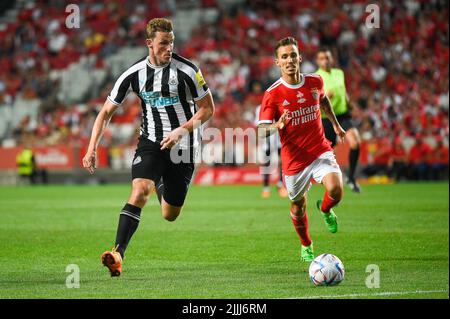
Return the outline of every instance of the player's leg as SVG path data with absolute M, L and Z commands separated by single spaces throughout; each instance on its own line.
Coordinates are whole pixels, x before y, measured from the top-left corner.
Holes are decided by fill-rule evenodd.
M 263 187 L 261 195 L 262 198 L 269 198 L 270 196 L 270 173 L 267 171 L 270 169 L 271 161 L 271 142 L 270 140 L 271 136 L 267 136 L 269 137 L 266 137 L 264 142 L 262 151 L 264 152 L 266 161 L 262 164 L 262 168 L 263 174 L 262 173 L 263 181 Z
M 262 195 L 261 193 L 262 198 L 269 198 L 270 196 L 270 185 L 269 187 L 270 179 L 270 174 L 262 174 L 263 180 L 263 184 Z
M 345 138 L 348 143 L 350 148 L 349 155 L 349 168 L 348 183 L 351 188 L 353 192 L 360 193 L 360 188 L 356 181 L 355 173 L 356 171 L 359 159 L 361 139 L 358 130 L 354 127 L 352 127 L 346 130 L 346 134 Z
M 314 259 L 314 255 L 312 241 L 309 232 L 309 226 L 308 217 L 306 209 L 307 203 L 307 198 L 306 193 L 304 196 L 294 202 L 291 202 L 290 216 L 293 223 L 296 231 L 300 239 L 301 245 L 301 260 L 306 262 L 310 262 Z
M 311 168 L 308 167 L 295 175 L 290 176 L 286 175 L 284 178 L 289 198 L 291 202 L 290 212 L 290 216 L 301 243 L 301 261 L 311 261 L 314 259 L 313 246 L 309 233 L 309 228 L 308 217 L 306 209 L 307 201 L 306 195 L 311 186 L 310 177 L 311 179 Z
M 175 164 L 170 162 L 161 179 L 161 181 L 157 185 L 158 199 L 160 199 L 162 216 L 169 221 L 175 221 L 181 212 L 190 185 L 194 170 L 194 163 L 183 163 Z
M 111 251 L 107 251 L 102 254 L 101 258 L 103 265 L 107 266 L 112 276 L 120 276 L 122 272 L 122 261 L 124 257 L 125 251 L 132 237 L 139 225 L 141 210 L 145 205 L 154 186 L 154 182 L 148 179 L 140 178 L 135 178 L 132 182 L 132 190 L 129 199 L 122 209 L 120 215 L 116 234 L 115 247 Z
M 164 165 L 161 157 L 159 144 L 145 139 L 140 139 L 132 165 L 132 189 L 128 201 L 124 206 L 120 214 L 119 222 L 116 239 L 116 248 L 123 258 L 126 249 L 131 238 L 135 232 L 139 224 L 141 211 L 147 202 L 151 193 L 155 188 L 155 184 L 160 181 Z
M 314 180 L 324 186 L 326 191 L 323 197 L 323 200 L 319 200 L 316 202 L 316 206 L 322 216 L 329 231 L 333 233 L 337 232 L 337 219 L 336 215 L 332 209 L 342 199 L 343 190 L 342 173 L 336 160 L 334 153 L 330 151 L 328 151 L 319 156 L 317 160 L 312 163 L 312 172 Z
M 284 188 L 283 179 L 282 169 L 281 156 L 281 148 L 278 148 L 278 174 L 279 179 L 277 183 L 278 192 L 280 197 L 285 198 L 289 197 L 288 196 L 288 193 L 285 187 Z
M 119 276 L 122 271 L 122 261 L 131 238 L 137 229 L 140 221 L 141 212 L 155 186 L 155 181 L 159 181 L 161 177 L 162 167 L 161 158 L 159 154 L 159 145 L 146 139 L 142 138 L 139 142 L 133 161 L 132 170 L 132 188 L 131 193 L 127 202 L 121 210 L 116 235 L 115 248 L 102 254 L 102 263 L 109 268 L 112 276 Z
M 321 208 L 322 212 L 327 213 L 335 206 L 341 201 L 343 193 L 343 188 L 342 175 L 338 173 L 332 172 L 324 176 L 322 180 L 322 183 L 325 188 L 326 192 L 325 191 L 324 197 Z
M 125 251 L 133 235 L 138 227 L 140 220 L 141 211 L 147 202 L 155 186 L 153 181 L 149 179 L 139 178 L 135 178 L 132 182 L 132 190 L 129 199 L 122 209 L 120 215 L 116 238 L 115 246 L 117 247 L 117 250 L 121 255 L 123 259 Z
M 335 172 L 331 172 L 323 177 L 322 182 L 326 190 L 324 194 L 323 199 L 317 202 L 317 208 L 321 213 L 327 227 L 329 231 L 333 233 L 337 232 L 338 228 L 337 217 L 333 209 L 342 199 L 343 189 L 342 175 Z
M 30 183 L 33 185 L 37 184 L 37 180 L 36 176 L 37 178 L 36 170 L 33 170 L 31 174 L 29 175 L 30 177 L 29 176 L 30 180 Z

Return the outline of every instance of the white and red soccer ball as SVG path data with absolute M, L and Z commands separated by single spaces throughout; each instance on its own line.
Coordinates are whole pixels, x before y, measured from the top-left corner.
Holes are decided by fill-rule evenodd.
M 344 280 L 345 272 L 344 266 L 340 259 L 336 256 L 332 254 L 321 254 L 314 259 L 311 263 L 309 269 L 309 275 L 311 280 L 314 285 L 319 286 L 332 286 L 338 284 Z

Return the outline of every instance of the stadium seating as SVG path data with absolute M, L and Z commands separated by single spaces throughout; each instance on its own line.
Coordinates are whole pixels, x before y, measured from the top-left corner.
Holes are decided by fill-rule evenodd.
M 80 143 L 79 136 L 71 133 L 80 131 L 77 122 L 63 120 L 59 125 L 49 125 L 48 118 L 54 118 L 55 107 L 68 114 L 57 115 L 66 120 L 75 109 L 86 118 L 82 125 L 90 124 L 96 113 L 86 111 L 101 105 L 118 75 L 132 63 L 147 53 L 144 44 L 146 22 L 152 17 L 162 15 L 172 17 L 176 31 L 176 50 L 200 65 L 209 85 L 213 90 L 217 111 L 210 125 L 220 128 L 254 125 L 254 109 L 260 101 L 261 94 L 253 91 L 254 83 L 259 83 L 263 90 L 278 77 L 278 71 L 273 65 L 273 44 L 276 39 L 289 35 L 297 37 L 304 58 L 302 72 L 315 71 L 314 54 L 320 46 L 328 46 L 345 72 L 349 95 L 360 107 L 353 113 L 365 142 L 373 143 L 385 137 L 401 138 L 407 152 L 413 145 L 417 134 L 427 134 L 425 141 L 432 146 L 440 138 L 448 147 L 448 8 L 444 2 L 381 1 L 382 9 L 390 13 L 383 15 L 381 30 L 365 28 L 364 23 L 367 15 L 361 2 L 347 3 L 337 6 L 330 2 L 290 1 L 197 1 L 159 3 L 154 0 L 143 6 L 136 1 L 117 1 L 108 6 L 97 6 L 93 0 L 80 7 L 83 27 L 80 31 L 64 28 L 65 15 L 63 6 L 51 6 L 43 2 L 18 1 L 0 17 L 0 65 L 6 72 L 0 76 L 0 140 L 20 139 L 20 125 L 26 119 L 28 131 L 39 131 L 43 142 L 56 130 L 63 130 L 61 143 Z M 105 140 L 106 146 L 113 146 L 117 143 L 129 144 L 134 137 L 134 123 L 117 124 L 130 140 L 113 137 Z M 34 90 L 34 99 L 23 99 L 22 94 L 25 89 Z M 38 83 L 37 79 L 50 82 L 50 86 Z M 416 21 L 415 15 L 420 11 L 422 17 Z

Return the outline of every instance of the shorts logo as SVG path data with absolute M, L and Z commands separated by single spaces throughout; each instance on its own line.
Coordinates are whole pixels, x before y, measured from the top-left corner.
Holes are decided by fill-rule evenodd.
M 133 164 L 134 165 L 139 164 L 142 160 L 140 156 L 138 156 L 134 159 Z

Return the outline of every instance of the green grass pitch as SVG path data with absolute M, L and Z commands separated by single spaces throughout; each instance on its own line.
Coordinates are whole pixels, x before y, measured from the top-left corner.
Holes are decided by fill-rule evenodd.
M 308 278 L 308 264 L 299 262 L 300 244 L 289 217 L 289 202 L 285 199 L 279 199 L 274 190 L 270 199 L 260 199 L 260 186 L 245 186 L 191 187 L 182 215 L 172 224 L 161 217 L 155 196 L 143 211 L 140 227 L 128 247 L 122 277 L 113 279 L 99 261 L 101 253 L 113 246 L 119 213 L 129 194 L 130 185 L 86 186 L 0 187 L 0 298 L 314 298 L 448 298 L 449 272 L 449 218 L 448 183 L 395 184 L 393 185 L 365 185 L 360 196 L 346 189 L 343 202 L 336 209 L 340 224 L 339 232 L 335 234 L 328 233 L 319 214 L 314 209 L 315 201 L 324 194 L 322 186 L 314 185 L 309 194 L 308 210 L 310 218 L 310 230 L 316 253 L 332 253 L 340 257 L 346 268 L 346 279 L 337 287 L 313 287 Z M 374 263 L 380 268 L 380 288 L 366 288 L 366 266 Z M 66 267 L 70 264 L 77 264 L 80 270 L 80 288 L 66 288 Z

